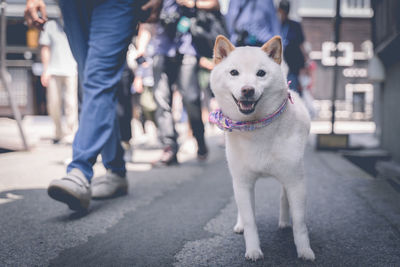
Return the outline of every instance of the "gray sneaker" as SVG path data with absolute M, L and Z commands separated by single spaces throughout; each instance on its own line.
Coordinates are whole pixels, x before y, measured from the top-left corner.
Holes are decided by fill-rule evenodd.
M 124 175 L 123 177 L 117 174 L 112 172 L 111 170 L 107 170 L 106 176 L 97 177 L 92 180 L 92 199 L 102 199 L 111 198 L 119 196 L 126 195 L 128 190 L 128 183 L 126 178 Z
M 64 203 L 68 205 L 70 209 L 77 211 L 82 211 L 88 209 L 91 197 L 91 191 L 90 186 L 86 178 L 80 170 L 74 167 L 67 175 L 61 179 L 53 180 L 50 184 L 48 188 L 48 195 L 52 198 L 56 200 Z

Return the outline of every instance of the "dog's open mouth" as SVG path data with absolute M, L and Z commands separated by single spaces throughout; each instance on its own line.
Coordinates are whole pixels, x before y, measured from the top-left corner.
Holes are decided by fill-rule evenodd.
M 258 102 L 261 97 L 256 100 L 250 99 L 236 99 L 232 94 L 232 96 L 240 111 L 241 112 L 244 114 L 249 114 L 253 113 Z

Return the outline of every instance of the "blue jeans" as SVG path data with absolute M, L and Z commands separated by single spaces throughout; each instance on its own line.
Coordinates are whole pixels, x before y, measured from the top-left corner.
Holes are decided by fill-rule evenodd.
M 101 152 L 104 167 L 123 176 L 126 172 L 123 156 L 123 150 L 120 143 L 120 136 L 116 110 L 116 85 L 120 81 L 126 58 L 127 49 L 132 37 L 136 23 L 133 12 L 133 0 L 122 0 L 118 1 L 110 0 L 93 1 L 73 0 L 60 0 L 59 4 L 64 20 L 64 27 L 70 44 L 71 50 L 78 64 L 78 71 L 83 91 L 83 100 L 78 130 L 73 143 L 73 159 L 67 168 L 67 172 L 74 168 L 79 168 L 90 182 L 93 175 L 92 167 L 96 161 L 97 157 Z

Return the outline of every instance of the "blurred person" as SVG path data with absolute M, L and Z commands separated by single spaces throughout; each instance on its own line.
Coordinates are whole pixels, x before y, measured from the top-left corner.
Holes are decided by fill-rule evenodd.
M 108 198 L 127 193 L 128 188 L 126 176 L 125 163 L 123 159 L 123 150 L 120 143 L 119 128 L 116 112 L 116 85 L 121 80 L 121 76 L 125 62 L 127 48 L 131 40 L 136 25 L 139 19 L 157 20 L 161 0 L 140 1 L 128 0 L 115 1 L 111 0 L 96 1 L 58 0 L 64 20 L 64 28 L 73 54 L 77 62 L 79 76 L 82 80 L 82 86 L 84 93 L 79 125 L 73 144 L 73 159 L 67 168 L 67 174 L 61 179 L 52 181 L 48 188 L 49 196 L 68 205 L 71 209 L 79 211 L 87 210 L 91 198 Z M 29 26 L 42 28 L 47 19 L 46 7 L 43 0 L 26 0 L 25 18 Z M 93 166 L 100 152 L 107 174 L 103 177 L 96 179 L 91 184 L 93 173 Z
M 154 53 L 154 47 L 151 41 L 153 36 L 155 35 L 155 24 L 140 24 L 138 35 L 136 39 L 137 53 L 136 57 L 137 67 L 135 70 L 135 77 L 133 85 L 135 92 L 140 93 L 139 101 L 142 111 L 143 116 L 145 121 L 147 120 L 151 121 L 157 126 L 157 121 L 155 115 L 157 105 L 154 98 L 154 88 L 153 65 L 153 61 L 152 57 Z M 145 126 L 143 131 L 146 131 Z
M 312 119 L 316 116 L 316 111 L 314 105 L 313 89 L 314 89 L 316 79 L 315 75 L 316 75 L 317 64 L 314 60 L 309 59 L 306 63 L 304 68 L 300 70 L 298 78 L 301 87 L 302 97 L 304 101 L 306 107 Z M 311 52 L 311 44 L 308 42 L 304 42 L 304 51 L 307 53 L 308 59 Z
M 148 23 L 141 23 L 138 29 L 138 34 L 133 42 L 129 45 L 127 59 L 128 66 L 134 74 L 134 79 L 130 89 L 132 95 L 133 113 L 133 117 L 141 122 L 142 129 L 144 134 L 151 133 L 155 133 L 155 129 L 145 122 L 150 121 L 156 125 L 155 115 L 156 105 L 154 98 L 153 91 L 154 81 L 152 69 L 152 50 L 151 38 L 154 33 L 155 25 Z M 156 135 L 152 134 L 152 139 L 147 141 L 153 145 L 157 145 L 157 140 Z M 128 147 L 124 143 L 123 146 Z M 125 149 L 126 153 L 129 151 Z
M 301 24 L 297 22 L 292 20 L 288 17 L 290 10 L 290 2 L 286 0 L 280 1 L 278 11 L 281 22 L 281 33 L 283 45 L 283 51 L 284 59 L 289 67 L 288 73 L 287 80 L 290 81 L 289 88 L 297 92 L 301 95 L 301 86 L 298 78 L 300 70 L 303 69 L 308 58 L 304 50 L 303 44 L 305 40 Z
M 208 149 L 205 142 L 204 135 L 204 126 L 201 113 L 201 97 L 197 74 L 198 66 L 198 55 L 189 30 L 190 26 L 190 18 L 194 18 L 196 9 L 204 9 L 208 10 L 219 9 L 219 5 L 218 0 L 199 0 L 195 1 L 191 0 L 164 0 L 163 7 L 160 14 L 160 22 L 157 26 L 156 34 L 154 37 L 155 55 L 153 59 L 154 91 L 155 98 L 157 105 L 156 116 L 159 133 L 164 148 L 162 156 L 156 164 L 161 165 L 169 165 L 178 163 L 177 158 L 178 147 L 176 130 L 174 126 L 174 121 L 172 113 L 172 104 L 173 94 L 172 85 L 175 83 L 182 97 L 183 104 L 189 118 L 190 125 L 198 145 L 197 155 L 199 160 L 206 160 L 208 153 Z
M 40 35 L 39 42 L 41 46 L 41 58 L 43 66 L 43 72 L 41 76 L 41 84 L 46 87 L 47 105 L 47 110 L 54 122 L 55 128 L 55 135 L 52 143 L 58 143 L 63 139 L 68 143 L 72 143 L 74 135 L 78 126 L 78 106 L 77 83 L 77 70 L 76 63 L 71 53 L 67 38 L 63 30 L 63 23 L 62 19 L 47 21 Z M 62 124 L 62 109 L 63 105 L 66 122 L 67 130 L 64 134 Z M 64 97 L 64 106 L 63 104 Z
M 132 138 L 132 129 L 131 125 L 132 117 L 132 101 L 131 86 L 133 82 L 134 76 L 132 70 L 126 65 L 123 70 L 121 80 L 118 82 L 116 91 L 117 99 L 117 112 L 118 120 L 120 131 L 121 144 L 124 151 L 124 162 L 132 162 L 133 148 L 130 142 Z
M 272 0 L 230 0 L 228 10 L 225 16 L 230 41 L 236 46 L 260 46 L 262 45 L 274 36 L 280 34 L 280 26 L 274 5 Z
M 212 106 L 211 102 L 214 102 L 214 96 L 211 90 L 209 80 L 210 76 L 210 72 L 211 72 L 215 65 L 212 59 L 205 57 L 200 57 L 199 62 L 199 67 L 200 67 L 198 72 L 199 80 L 200 87 L 202 91 L 203 101 L 203 107 L 202 111 L 203 121 L 208 121 L 209 110 L 210 112 L 211 110 L 211 106 Z
M 152 69 L 152 58 L 147 57 L 145 62 L 139 66 L 138 70 L 135 73 L 134 87 L 136 92 L 140 93 L 139 103 L 142 109 L 143 115 L 145 120 L 152 121 L 157 126 L 157 121 L 155 116 L 156 108 L 157 110 L 157 105 L 154 98 L 154 81 Z

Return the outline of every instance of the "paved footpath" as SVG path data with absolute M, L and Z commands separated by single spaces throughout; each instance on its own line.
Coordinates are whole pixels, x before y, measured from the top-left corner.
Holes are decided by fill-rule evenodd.
M 306 167 L 308 195 L 307 218 L 311 243 L 317 258 L 314 263 L 304 262 L 297 259 L 291 230 L 278 230 L 278 219 L 280 186 L 274 179 L 265 179 L 258 182 L 256 192 L 257 218 L 264 260 L 254 263 L 244 260 L 244 236 L 235 234 L 232 230 L 236 216 L 236 209 L 233 199 L 231 182 L 222 148 L 217 137 L 208 139 L 211 149 L 209 161 L 201 164 L 189 158 L 179 166 L 159 169 L 147 169 L 145 162 L 138 162 L 140 157 L 136 156 L 136 164 L 129 165 L 130 195 L 113 200 L 92 201 L 89 214 L 72 213 L 65 205 L 51 200 L 46 193 L 46 186 L 51 179 L 61 176 L 64 171 L 63 161 L 70 156 L 70 148 L 66 146 L 41 145 L 28 152 L 0 153 L 0 266 L 233 266 L 400 266 L 400 195 L 384 181 L 372 178 L 337 154 L 316 152 L 309 146 L 306 155 Z M 150 156 L 151 151 L 143 149 L 135 153 Z M 105 172 L 98 165 L 96 169 L 98 175 Z

